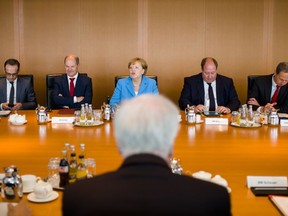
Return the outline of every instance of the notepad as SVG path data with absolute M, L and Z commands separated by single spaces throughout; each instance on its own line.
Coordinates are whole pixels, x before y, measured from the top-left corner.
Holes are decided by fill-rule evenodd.
M 278 210 L 281 213 L 285 216 L 288 216 L 288 197 L 286 196 L 281 196 L 269 195 L 268 197 L 269 199 L 274 205 Z

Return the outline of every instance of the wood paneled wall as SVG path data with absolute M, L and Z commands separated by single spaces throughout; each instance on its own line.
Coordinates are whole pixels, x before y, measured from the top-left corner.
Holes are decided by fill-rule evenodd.
M 21 73 L 32 73 L 35 77 L 35 89 L 39 103 L 45 106 L 46 98 L 45 78 L 46 74 L 64 72 L 63 58 L 66 54 L 75 53 L 80 57 L 80 71 L 89 73 L 93 80 L 93 105 L 98 108 L 114 90 L 114 76 L 120 74 L 128 74 L 127 64 L 130 59 L 137 56 L 143 57 L 148 63 L 148 73 L 158 75 L 159 91 L 177 103 L 183 84 L 183 78 L 200 72 L 200 62 L 203 57 L 211 56 L 217 59 L 219 64 L 218 72 L 233 78 L 242 104 L 246 101 L 247 74 L 265 74 L 272 73 L 277 64 L 281 61 L 288 61 L 287 24 L 288 14 L 286 10 L 288 6 L 288 1 L 280 0 L 125 0 L 0 0 L 0 65 L 7 59 L 12 57 L 19 59 L 21 64 Z

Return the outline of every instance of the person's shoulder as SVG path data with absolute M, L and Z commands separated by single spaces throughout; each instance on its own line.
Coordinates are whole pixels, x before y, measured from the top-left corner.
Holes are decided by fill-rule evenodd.
M 143 81 L 151 83 L 155 83 L 156 85 L 156 83 L 155 79 L 150 78 L 144 75 L 143 74 L 143 79 L 142 77 Z
M 188 188 L 190 185 L 191 189 L 196 188 L 199 190 L 203 190 L 204 194 L 205 192 L 218 193 L 228 194 L 228 191 L 226 187 L 214 183 L 188 176 L 183 175 L 181 176 L 183 185 L 186 185 Z
M 184 76 L 184 81 L 187 82 L 192 81 L 196 81 L 194 80 L 198 81 L 202 79 L 202 74 L 200 71 L 200 73 L 185 77 Z

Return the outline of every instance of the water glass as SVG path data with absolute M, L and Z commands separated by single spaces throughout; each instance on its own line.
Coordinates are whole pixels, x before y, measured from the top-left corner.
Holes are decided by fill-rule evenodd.
M 94 158 L 86 158 L 85 161 L 85 163 L 87 171 L 87 178 L 91 178 L 96 175 L 96 163 Z
M 59 171 L 60 158 L 58 157 L 53 157 L 49 159 L 48 166 L 48 175 L 47 182 L 49 182 L 52 186 L 53 187 L 59 187 L 60 180 Z
M 79 123 L 80 121 L 80 112 L 81 114 L 80 110 L 76 110 L 74 113 L 75 121 L 75 123 Z
M 99 110 L 93 110 L 94 119 L 96 122 L 99 121 L 97 122 L 102 121 L 102 112 L 99 108 Z

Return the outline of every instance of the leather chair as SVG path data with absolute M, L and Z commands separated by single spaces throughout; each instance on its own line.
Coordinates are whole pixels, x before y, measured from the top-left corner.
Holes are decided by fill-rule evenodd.
M 248 75 L 247 80 L 248 78 L 247 82 L 248 80 L 247 87 L 247 100 L 249 96 L 252 89 L 253 83 L 254 85 L 255 78 L 263 76 L 266 76 L 264 75 Z
M 63 73 L 58 73 L 56 74 L 50 74 L 46 75 L 46 107 L 49 109 L 53 109 L 57 108 L 57 105 L 54 104 L 52 99 L 52 95 L 54 87 L 54 81 L 56 77 L 59 77 L 63 75 Z
M 59 77 L 65 74 L 66 73 L 58 73 L 54 74 L 50 74 L 46 75 L 46 107 L 49 109 L 56 109 L 59 107 L 53 102 L 52 98 L 52 95 L 54 87 L 54 81 L 56 77 Z M 82 74 L 87 76 L 87 73 L 80 73 Z
M 120 79 L 129 77 L 129 75 L 118 75 L 120 76 L 115 76 L 115 88 L 119 79 L 120 81 Z M 158 77 L 155 75 L 144 75 L 147 77 L 155 80 L 156 82 L 157 87 L 158 85 Z
M 20 77 L 24 79 L 29 80 L 33 88 L 34 86 L 34 78 L 32 74 L 19 74 L 18 77 Z M 6 79 L 6 76 L 4 75 L 0 75 L 0 79 Z

